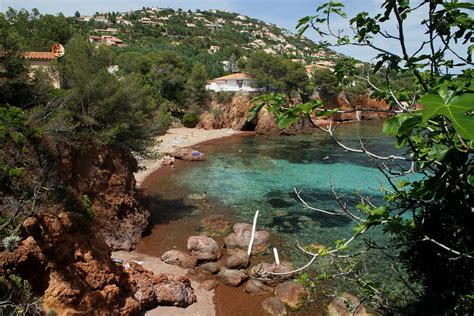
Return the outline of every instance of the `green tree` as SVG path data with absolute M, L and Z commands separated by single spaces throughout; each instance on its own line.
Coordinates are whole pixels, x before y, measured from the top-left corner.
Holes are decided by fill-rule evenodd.
M 107 72 L 107 67 L 112 64 L 113 56 L 109 48 L 95 48 L 85 39 L 79 36 L 74 38 L 67 44 L 66 49 L 70 53 L 65 56 L 61 63 L 62 75 L 68 92 L 64 99 L 66 106 L 67 116 L 71 118 L 73 137 L 80 140 L 88 139 L 126 148 L 133 151 L 144 152 L 152 140 L 156 107 L 152 101 L 149 87 L 143 84 L 141 76 L 133 73 L 124 77 L 120 80 Z
M 339 86 L 339 82 L 334 72 L 329 69 L 325 68 L 321 68 L 313 70 L 312 80 L 316 87 L 316 89 L 320 94 L 322 98 L 329 98 L 337 96 L 343 89 Z
M 299 23 L 300 34 L 312 27 L 320 36 L 334 40 L 334 44 L 363 46 L 378 52 L 373 71 L 385 71 L 385 84 L 376 88 L 368 77 L 368 84 L 377 91 L 377 96 L 383 98 L 401 113 L 384 122 L 384 133 L 396 137 L 396 147 L 405 151 L 404 155 L 381 156 L 371 152 L 366 147 L 352 148 L 343 145 L 346 150 L 362 153 L 378 163 L 379 168 L 386 177 L 389 187 L 382 187 L 386 203 L 376 206 L 364 198 L 354 211 L 337 196 L 341 209 L 329 212 L 336 215 L 345 215 L 358 222 L 353 237 L 337 242 L 335 247 L 324 247 L 311 255 L 311 263 L 319 256 L 346 251 L 351 242 L 375 227 L 382 227 L 394 243 L 382 247 L 393 251 L 389 254 L 396 264 L 401 261 L 407 270 L 410 279 L 404 283 L 412 294 L 411 302 L 408 306 L 398 305 L 403 298 L 397 296 L 388 306 L 380 296 L 390 289 L 378 290 L 376 283 L 368 276 L 356 278 L 367 294 L 391 312 L 432 315 L 439 314 L 463 314 L 472 312 L 474 308 L 474 228 L 473 197 L 474 173 L 473 163 L 474 141 L 474 102 L 473 71 L 464 67 L 472 67 L 472 46 L 468 46 L 473 39 L 472 27 L 474 22 L 467 12 L 474 9 L 472 3 L 453 1 L 422 1 L 417 7 L 404 0 L 386 0 L 382 2 L 383 12 L 372 16 L 367 12 L 361 12 L 349 21 L 356 34 L 352 37 L 343 31 L 333 32 L 330 26 L 335 17 L 346 18 L 342 3 L 331 1 L 318 6 L 315 15 L 302 18 Z M 278 114 L 277 122 L 282 129 L 303 117 L 308 119 L 321 113 L 317 104 L 302 104 Z M 406 95 L 393 90 L 390 81 L 390 73 L 407 78 L 416 78 L 416 85 L 410 103 L 402 102 Z M 405 36 L 406 28 L 409 18 L 415 18 L 424 30 L 425 39 L 421 34 L 418 48 L 410 52 Z M 380 44 L 377 38 L 394 41 L 400 48 L 400 55 L 387 49 L 387 43 Z M 450 47 L 454 41 L 467 50 L 462 54 Z M 272 105 L 272 101 L 266 101 L 263 105 L 258 101 L 254 109 Z M 319 127 L 340 144 L 334 137 L 333 130 Z M 380 248 L 368 239 L 369 248 Z M 419 292 L 413 284 L 421 284 L 423 288 Z M 389 33 L 395 28 L 396 34 Z
M 190 76 L 185 85 L 185 91 L 187 107 L 191 112 L 198 113 L 203 107 L 207 94 L 205 87 L 207 83 L 208 77 L 207 70 L 204 64 L 200 63 L 196 63 L 193 67 Z
M 249 56 L 245 63 L 245 71 L 255 77 L 255 86 L 261 88 L 265 88 L 272 91 L 290 93 L 294 91 L 306 92 L 309 81 L 303 65 L 299 63 L 294 63 L 290 60 L 282 58 L 278 56 L 268 54 L 262 51 L 257 51 Z

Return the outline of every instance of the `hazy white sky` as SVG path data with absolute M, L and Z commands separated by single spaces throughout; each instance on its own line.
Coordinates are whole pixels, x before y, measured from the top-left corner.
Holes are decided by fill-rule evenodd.
M 109 11 L 117 11 L 121 12 L 144 7 L 169 7 L 174 9 L 181 8 L 187 10 L 204 9 L 220 9 L 240 13 L 279 25 L 295 32 L 295 27 L 299 18 L 313 14 L 317 6 L 328 0 L 168 0 L 164 1 L 138 0 L 133 1 L 117 0 L 82 0 L 78 1 L 66 0 L 0 0 L 0 11 L 4 12 L 9 7 L 16 9 L 26 8 L 27 9 L 38 8 L 41 13 L 49 13 L 53 14 L 62 12 L 66 15 L 73 15 L 76 10 L 85 16 L 96 12 Z M 341 0 L 346 6 L 345 10 L 350 18 L 360 11 L 366 11 L 372 14 L 379 13 L 382 0 Z M 423 34 L 423 28 L 420 26 L 422 11 L 419 16 L 415 16 L 407 22 L 407 30 L 406 34 L 408 47 L 414 51 L 417 47 Z M 376 52 L 366 48 L 346 47 L 334 50 L 362 60 L 368 61 L 375 56 Z M 391 41 L 385 40 L 379 45 L 398 54 L 400 48 Z M 343 28 L 348 29 L 348 22 L 334 20 L 334 29 Z M 305 35 L 316 41 L 322 40 L 310 29 Z M 388 30 L 395 34 L 396 30 L 395 25 L 389 25 Z

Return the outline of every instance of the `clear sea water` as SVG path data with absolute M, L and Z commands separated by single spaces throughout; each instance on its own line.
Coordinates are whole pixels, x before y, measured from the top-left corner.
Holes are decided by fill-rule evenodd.
M 200 146 L 207 155 L 207 160 L 199 163 L 190 163 L 189 167 L 177 168 L 167 180 L 170 186 L 184 198 L 188 194 L 207 192 L 209 198 L 222 211 L 228 210 L 229 218 L 232 222 L 242 221 L 251 223 L 256 210 L 260 210 L 258 226 L 269 231 L 278 241 L 276 245 L 283 258 L 292 262 L 296 267 L 304 264 L 309 258 L 296 249 L 296 240 L 302 245 L 307 245 L 312 243 L 333 246 L 336 240 L 351 237 L 355 223 L 343 217 L 333 217 L 304 208 L 293 193 L 293 187 L 303 189 L 301 194 L 308 203 L 321 209 L 334 210 L 337 206 L 330 190 L 330 178 L 332 178 L 338 194 L 345 194 L 344 198 L 352 207 L 361 200 L 356 194 L 370 196 L 375 204 L 383 202 L 383 196 L 380 190 L 381 185 L 386 183 L 381 173 L 365 155 L 346 151 L 338 146 L 324 133 L 318 131 L 314 135 L 272 137 L 266 136 L 236 137 L 222 140 L 214 144 Z M 394 153 L 393 140 L 382 133 L 382 122 L 362 122 L 339 125 L 336 131 L 337 138 L 348 145 L 358 147 L 360 137 L 369 149 L 380 154 Z M 373 279 L 383 283 L 392 277 L 391 272 L 381 267 L 389 267 L 377 253 L 369 253 L 360 258 Z M 327 258 L 317 262 L 315 266 L 318 272 L 332 265 L 332 261 Z M 381 231 L 373 231 L 367 235 L 381 243 L 386 241 Z M 351 249 L 357 252 L 365 243 L 361 240 L 352 244 Z

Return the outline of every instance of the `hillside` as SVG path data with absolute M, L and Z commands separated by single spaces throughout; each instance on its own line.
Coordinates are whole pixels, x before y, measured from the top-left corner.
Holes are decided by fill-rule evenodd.
M 109 46 L 116 46 L 130 51 L 142 50 L 171 49 L 181 51 L 187 51 L 194 56 L 205 54 L 215 61 L 226 64 L 229 59 L 247 56 L 254 51 L 262 50 L 267 53 L 281 56 L 306 65 L 317 63 L 324 65 L 333 66 L 335 62 L 340 56 L 333 51 L 304 37 L 299 37 L 287 30 L 275 25 L 247 16 L 229 12 L 216 10 L 204 11 L 197 10 L 196 12 L 170 9 L 152 8 L 144 8 L 140 10 L 120 13 L 97 14 L 93 16 L 76 16 L 77 21 L 86 28 L 91 37 L 91 41 Z

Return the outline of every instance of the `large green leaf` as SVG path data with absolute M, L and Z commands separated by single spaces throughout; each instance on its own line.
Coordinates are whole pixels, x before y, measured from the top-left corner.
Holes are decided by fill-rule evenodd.
M 439 115 L 443 115 L 451 121 L 455 130 L 459 135 L 468 140 L 474 139 L 474 118 L 473 114 L 474 108 L 474 94 L 465 94 L 454 97 L 447 103 L 438 95 L 431 94 L 422 97 L 419 102 L 425 106 L 423 112 L 422 121 L 425 122 L 434 116 Z
M 398 134 L 399 130 L 403 123 L 413 117 L 412 114 L 407 113 L 403 113 L 391 117 L 384 122 L 383 128 L 383 132 L 388 135 L 392 136 L 396 136 Z

